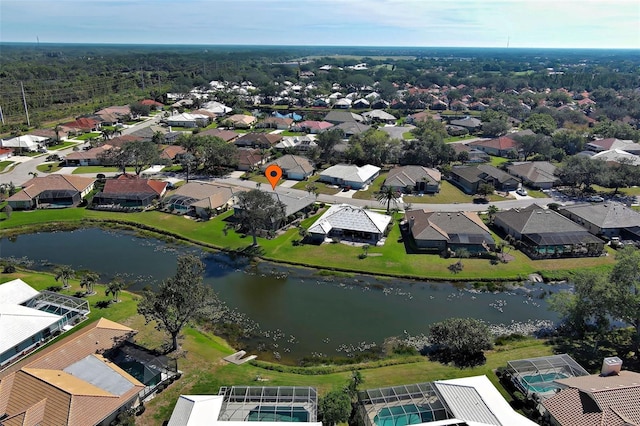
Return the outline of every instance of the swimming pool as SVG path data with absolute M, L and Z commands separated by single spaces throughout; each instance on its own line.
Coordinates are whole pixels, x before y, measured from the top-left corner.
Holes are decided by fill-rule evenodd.
M 261 406 L 258 408 L 251 410 L 246 421 L 271 422 L 309 422 L 309 412 L 303 407 L 288 407 L 266 406 Z
M 374 418 L 375 426 L 402 426 L 429 422 L 434 420 L 431 412 L 421 412 L 415 404 L 410 404 L 408 405 L 382 408 Z
M 560 372 L 551 372 L 549 373 L 540 373 L 520 376 L 518 380 L 522 387 L 528 393 L 546 393 L 554 391 L 559 387 L 552 381 L 569 377 L 569 376 Z

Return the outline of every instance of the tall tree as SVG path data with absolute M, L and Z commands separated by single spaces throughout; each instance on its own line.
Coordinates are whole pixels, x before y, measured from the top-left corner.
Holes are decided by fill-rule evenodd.
M 617 262 L 612 271 L 610 277 L 610 285 L 612 300 L 609 307 L 609 310 L 613 318 L 618 318 L 633 327 L 635 332 L 634 343 L 636 354 L 640 348 L 640 250 L 630 245 L 617 252 L 616 258 Z
M 117 303 L 119 294 L 125 289 L 127 285 L 122 277 L 117 274 L 107 285 L 105 291 L 106 296 L 113 295 L 112 301 Z
M 135 174 L 139 176 L 143 170 L 157 162 L 159 159 L 159 154 L 157 146 L 152 141 L 134 141 L 126 144 L 121 148 L 128 164 L 134 167 Z
M 332 426 L 338 423 L 345 423 L 349 419 L 352 408 L 351 401 L 348 393 L 343 390 L 332 390 L 320 399 L 318 408 L 322 416 L 322 423 L 326 426 Z
M 453 360 L 456 365 L 461 366 L 466 366 L 475 365 L 483 360 L 483 351 L 492 348 L 492 344 L 491 335 L 486 324 L 479 320 L 471 318 L 451 318 L 446 320 L 432 325 L 429 331 L 429 338 L 431 343 L 442 352 L 443 360 Z
M 99 275 L 94 272 L 88 272 L 83 275 L 80 281 L 80 288 L 86 288 L 87 294 L 95 294 L 95 289 L 94 291 L 95 285 L 99 279 Z
M 376 200 L 382 204 L 386 204 L 386 213 L 389 214 L 390 210 L 391 203 L 393 203 L 396 207 L 401 197 L 401 195 L 397 190 L 392 187 L 388 186 L 382 186 L 381 190 L 376 193 Z
M 248 229 L 252 236 L 253 240 L 253 246 L 257 246 L 257 230 L 270 230 L 279 225 L 285 218 L 285 205 L 274 197 L 269 194 L 258 189 L 254 189 L 238 194 L 238 206 L 236 210 L 240 223 Z
M 339 129 L 332 129 L 319 134 L 316 140 L 317 145 L 320 151 L 319 160 L 322 162 L 327 162 L 334 154 L 334 146 L 341 142 L 341 141 L 344 136 L 344 132 Z
M 185 255 L 178 258 L 176 274 L 162 282 L 156 291 L 149 289 L 144 292 L 142 298 L 138 303 L 137 312 L 144 316 L 147 323 L 154 322 L 158 330 L 168 333 L 171 339 L 171 351 L 178 350 L 178 338 L 181 331 L 184 327 L 193 321 L 205 317 L 210 317 L 212 312 L 219 306 L 219 302 L 212 288 L 203 283 L 204 265 L 196 255 Z
M 557 125 L 555 120 L 551 115 L 544 113 L 533 113 L 523 122 L 521 127 L 524 129 L 531 129 L 534 133 L 539 134 L 543 134 L 548 136 L 552 134 L 555 129 L 556 131 Z
M 60 280 L 63 284 L 63 288 L 70 288 L 69 282 L 75 275 L 75 270 L 69 265 L 59 265 L 55 270 L 55 280 L 58 281 Z

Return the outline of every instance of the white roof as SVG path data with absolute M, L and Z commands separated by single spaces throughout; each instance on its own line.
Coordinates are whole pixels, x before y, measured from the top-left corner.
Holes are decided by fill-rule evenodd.
M 0 353 L 3 353 L 29 338 L 40 331 L 58 322 L 63 317 L 23 306 L 2 303 L 0 306 Z
M 220 421 L 219 418 L 224 400 L 224 395 L 181 395 L 175 407 L 167 426 L 213 426 L 217 425 L 226 426 L 247 426 L 247 421 Z M 262 421 L 258 423 L 262 426 L 276 426 L 289 425 L 291 422 L 268 422 Z M 321 426 L 322 422 L 308 422 L 307 425 L 312 426 Z
M 16 279 L 0 285 L 0 299 L 1 303 L 19 305 L 33 298 L 39 294 L 39 292 L 20 279 Z
M 211 102 L 207 102 L 202 105 L 202 109 L 209 111 L 215 114 L 224 114 L 228 113 L 232 111 L 232 108 L 225 105 L 216 101 L 209 101 Z
M 170 117 L 166 119 L 167 122 L 190 121 L 194 121 L 200 119 L 208 119 L 209 117 L 205 115 L 201 114 L 182 113 L 182 114 L 175 115 Z
M 605 161 L 616 162 L 627 161 L 633 165 L 640 165 L 640 156 L 635 155 L 621 149 L 616 148 L 611 150 L 603 151 L 593 155 L 591 158 Z
M 379 119 L 384 120 L 396 120 L 395 116 L 392 115 L 382 110 L 371 110 L 373 111 L 364 112 L 362 115 L 366 117 L 370 117 Z
M 5 140 L 1 140 L 1 146 L 9 148 L 25 148 L 30 149 L 37 148 L 39 144 L 47 140 L 47 138 L 33 135 L 24 135 Z
M 347 230 L 375 233 L 384 233 L 392 218 L 389 216 L 347 204 L 332 205 L 309 229 L 309 233 L 322 234 L 328 234 L 332 228 L 337 228 Z
M 380 167 L 369 165 L 368 164 L 361 167 L 358 167 L 354 165 L 342 164 L 338 164 L 324 170 L 321 174 L 321 176 L 326 176 L 352 182 L 365 182 L 369 180 L 381 170 Z
M 464 421 L 470 426 L 484 426 L 488 425 L 505 426 L 515 425 L 522 426 L 534 426 L 538 424 L 515 412 L 485 375 L 456 379 L 436 381 L 433 384 L 456 418 Z

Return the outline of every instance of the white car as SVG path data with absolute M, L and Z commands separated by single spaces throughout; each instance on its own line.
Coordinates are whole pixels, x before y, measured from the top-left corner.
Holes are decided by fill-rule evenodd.
M 587 199 L 590 202 L 598 203 L 603 202 L 605 201 L 603 197 L 599 196 L 592 196 Z
M 528 195 L 527 190 L 521 187 L 522 188 L 518 188 L 515 192 L 517 192 L 515 193 L 521 196 L 526 196 Z

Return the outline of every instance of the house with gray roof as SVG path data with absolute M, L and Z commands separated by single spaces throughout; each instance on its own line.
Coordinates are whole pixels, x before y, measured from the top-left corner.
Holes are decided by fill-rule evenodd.
M 231 187 L 215 184 L 200 182 L 189 182 L 179 187 L 175 192 L 166 197 L 162 202 L 163 206 L 173 212 L 183 214 L 193 213 L 198 217 L 208 218 L 213 214 L 218 214 L 228 210 L 236 201 L 235 194 Z
M 409 194 L 413 193 L 432 194 L 438 193 L 440 189 L 441 177 L 441 172 L 435 169 L 416 165 L 398 166 L 390 170 L 384 183 L 384 186 L 393 188 L 400 192 Z
M 559 178 L 555 174 L 557 167 L 549 162 L 547 161 L 530 161 L 528 162 L 515 162 L 511 165 L 507 167 L 508 172 L 513 176 L 520 178 L 525 185 L 532 188 L 543 189 L 550 189 L 559 182 Z
M 338 164 L 328 168 L 320 173 L 319 181 L 344 187 L 349 187 L 353 189 L 361 189 L 369 185 L 379 174 L 381 169 L 379 167 L 371 165 L 365 165 L 361 167 L 349 164 Z
M 470 254 L 479 254 L 495 249 L 495 243 L 488 228 L 475 212 L 432 212 L 424 210 L 412 210 L 405 213 L 406 225 L 418 248 L 437 252 L 443 254 L 465 248 Z
M 332 110 L 325 116 L 324 121 L 331 123 L 335 125 L 346 122 L 364 122 L 365 120 L 362 115 L 342 110 Z
M 478 130 L 482 124 L 481 120 L 473 117 L 467 117 L 463 119 L 452 120 L 449 124 L 456 126 L 464 127 L 471 132 Z
M 335 129 L 339 129 L 343 131 L 345 138 L 349 138 L 354 135 L 359 135 L 366 132 L 371 129 L 371 126 L 363 123 L 352 121 L 354 122 L 344 122 L 339 124 L 334 127 Z
M 517 178 L 493 166 L 486 164 L 476 165 L 455 166 L 451 169 L 449 180 L 460 188 L 465 192 L 469 194 L 473 194 L 477 193 L 479 186 L 483 184 L 492 184 L 496 190 L 503 191 L 511 191 L 517 189 L 519 182 Z
M 299 218 L 303 217 L 307 213 L 313 210 L 316 199 L 315 194 L 303 193 L 302 195 L 300 191 L 278 190 L 278 192 L 267 192 L 274 200 L 281 203 L 284 207 L 285 221 L 273 222 L 271 226 L 271 230 L 275 230 L 280 229 Z M 236 203 L 233 207 L 234 211 L 234 218 L 239 221 L 242 216 L 243 212 L 239 205 Z
M 640 213 L 637 212 L 619 203 L 613 202 L 605 203 L 593 203 L 570 205 L 559 208 L 558 210 L 561 214 L 584 227 L 592 234 L 598 236 L 602 236 L 608 239 L 615 236 L 625 240 L 635 240 L 640 241 L 640 235 L 637 233 L 640 228 Z
M 376 122 L 381 123 L 392 124 L 397 121 L 396 117 L 390 114 L 383 110 L 375 109 L 375 110 L 364 112 L 362 115 L 366 121 L 371 122 Z
M 330 241 L 334 238 L 376 245 L 383 245 L 385 237 L 389 230 L 392 218 L 389 216 L 347 204 L 332 205 L 324 214 L 309 227 L 308 231 L 312 241 L 320 243 Z
M 285 155 L 263 166 L 263 170 L 272 165 L 277 165 L 282 169 L 283 175 L 286 179 L 299 180 L 304 180 L 314 173 L 315 168 L 307 158 L 294 155 Z
M 494 226 L 505 235 L 519 242 L 519 248 L 530 257 L 536 259 L 555 257 L 575 257 L 598 256 L 603 252 L 604 242 L 593 235 L 586 229 L 555 211 L 533 204 L 525 208 L 520 209 L 516 208 L 496 213 L 494 220 Z

